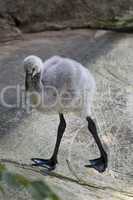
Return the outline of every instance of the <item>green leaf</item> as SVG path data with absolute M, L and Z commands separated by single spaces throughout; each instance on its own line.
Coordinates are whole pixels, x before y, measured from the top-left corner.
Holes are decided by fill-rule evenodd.
M 3 188 L 1 184 L 0 185 L 0 191 L 4 194 L 5 193 Z
M 33 199 L 38 200 L 43 200 L 47 199 L 52 200 L 59 200 L 59 199 L 56 195 L 49 187 L 49 186 L 42 181 L 33 181 L 26 178 L 21 175 L 10 172 L 6 169 L 5 165 L 1 164 L 0 165 L 0 183 L 1 181 L 0 190 L 3 194 L 4 192 L 3 186 L 2 184 L 4 183 L 8 185 L 8 186 L 16 189 L 19 188 L 24 188 L 32 194 Z
M 4 172 L 3 174 L 2 181 L 6 183 L 8 186 L 17 188 L 20 187 L 20 183 L 19 185 L 16 179 L 16 176 L 13 174 L 9 172 Z
M 2 171 L 6 170 L 5 165 L 0 163 L 0 172 L 4 172 Z
M 0 165 L 0 182 L 2 179 L 2 175 L 5 170 L 6 170 L 5 165 L 1 164 Z
M 45 200 L 43 199 L 48 198 L 52 200 L 58 200 L 58 198 L 52 191 L 44 182 L 40 181 L 35 181 L 31 183 L 31 192 L 34 199 L 41 200 Z
M 59 200 L 59 199 L 56 195 L 49 187 L 49 186 L 42 181 L 33 181 L 26 178 L 21 175 L 10 172 L 6 169 L 4 165 L 0 164 L 0 183 L 1 181 L 0 190 L 3 194 L 4 192 L 4 191 L 2 183 L 4 183 L 8 185 L 8 186 L 16 189 L 19 188 L 24 188 L 29 192 L 30 192 L 33 198 L 33 199 L 38 200 L 43 200 L 47 199 L 52 200 Z
M 18 184 L 19 184 L 26 188 L 27 187 L 31 184 L 31 181 L 27 180 L 26 178 L 21 175 L 16 174 L 15 177 L 16 180 Z

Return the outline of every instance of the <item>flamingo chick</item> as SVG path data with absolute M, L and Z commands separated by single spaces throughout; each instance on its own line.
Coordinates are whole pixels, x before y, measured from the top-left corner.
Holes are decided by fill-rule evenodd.
M 88 124 L 88 130 L 92 135 L 99 149 L 100 153 L 100 157 L 94 160 L 90 160 L 90 164 L 85 165 L 85 167 L 95 168 L 94 169 L 101 173 L 105 171 L 107 167 L 108 160 L 106 151 L 105 151 L 98 135 L 97 130 L 95 123 L 90 116 L 91 116 L 91 108 L 93 97 L 95 92 L 96 86 L 94 78 L 90 72 L 82 65 L 76 61 L 71 59 L 58 56 L 54 56 L 43 62 L 38 56 L 30 55 L 24 59 L 25 81 L 25 90 L 32 94 L 32 102 L 39 111 L 44 112 L 55 112 L 59 113 L 60 122 L 58 127 L 57 138 L 55 146 L 54 151 L 50 159 L 46 159 L 34 158 L 30 159 L 34 162 L 33 166 L 39 166 L 47 168 L 49 170 L 54 170 L 57 164 L 57 159 L 59 148 L 63 134 L 65 130 L 66 126 L 66 122 L 64 117 L 64 113 L 69 112 L 73 112 L 80 115 L 82 119 L 86 119 Z

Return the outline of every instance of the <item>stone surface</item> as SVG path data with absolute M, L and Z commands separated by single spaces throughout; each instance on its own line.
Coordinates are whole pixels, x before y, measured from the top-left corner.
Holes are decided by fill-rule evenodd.
M 129 200 L 133 200 L 133 111 L 133 70 L 132 63 L 133 35 L 129 34 L 124 34 L 102 31 L 74 30 L 76 31 L 49 32 L 33 35 L 25 35 L 22 41 L 15 41 L 4 43 L 0 47 L 0 89 L 1 93 L 5 86 L 18 84 L 22 86 L 24 83 L 24 72 L 21 64 L 24 57 L 30 54 L 35 54 L 45 59 L 53 55 L 58 54 L 64 56 L 70 57 L 79 61 L 87 67 L 93 74 L 97 83 L 97 90 L 94 101 L 92 111 L 92 115 L 96 121 L 100 137 L 109 155 L 109 163 L 108 170 L 101 175 L 92 169 L 84 168 L 84 164 L 88 163 L 89 159 L 97 158 L 98 154 L 98 150 L 91 136 L 87 130 L 86 125 L 81 122 L 82 121 L 72 114 L 66 115 L 67 123 L 67 128 L 61 146 L 59 156 L 59 163 L 55 172 L 75 179 L 68 167 L 65 159 L 71 160 L 71 165 L 77 175 L 89 184 L 95 184 L 99 187 L 96 189 L 86 186 L 53 177 L 43 176 L 37 173 L 26 170 L 20 170 L 9 165 L 9 169 L 13 169 L 21 173 L 26 176 L 34 179 L 38 178 L 47 181 L 62 200 L 86 200 L 91 199 L 96 200 L 100 199 L 119 200 L 117 199 Z M 39 113 L 35 111 L 27 115 L 24 110 L 19 108 L 7 108 L 3 106 L 1 100 L 0 109 L 0 158 L 6 158 L 11 159 L 25 163 L 30 163 L 30 158 L 35 157 L 40 157 L 44 158 L 49 157 L 52 152 L 55 143 L 57 127 L 59 122 L 58 115 L 52 115 Z M 23 193 L 16 191 L 7 191 L 5 199 L 15 200 L 13 199 L 29 200 L 30 198 Z M 7 91 L 6 99 L 10 104 L 14 104 L 16 100 L 15 90 Z M 124 191 L 129 193 L 122 193 L 120 190 Z
M 90 28 L 88 27 L 95 28 L 117 29 L 128 30 L 133 30 L 133 0 L 114 0 L 110 1 L 104 0 L 100 1 L 98 0 L 92 1 L 94 0 L 67 0 L 69 1 L 63 0 L 48 0 L 50 1 L 42 0 L 35 1 L 31 0 L 0 0 L 0 37 L 5 29 L 5 35 L 10 34 L 14 36 L 16 33 L 16 26 L 20 30 L 24 32 L 38 32 L 48 30 L 57 30 L 69 28 Z M 17 35 L 19 36 L 19 32 Z

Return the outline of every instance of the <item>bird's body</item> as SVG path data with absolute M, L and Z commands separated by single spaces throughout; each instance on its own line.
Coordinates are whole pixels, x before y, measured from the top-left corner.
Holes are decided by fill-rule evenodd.
M 96 86 L 95 85 L 95 81 L 89 70 L 84 67 L 79 63 L 74 60 L 68 58 L 64 58 L 59 56 L 54 56 L 44 62 L 43 64 L 40 81 L 40 91 L 38 91 L 38 95 L 40 92 L 41 98 L 41 100 L 36 107 L 39 111 L 44 112 L 58 112 L 63 113 L 70 112 L 74 112 L 82 117 L 85 117 L 91 114 L 91 105 Z M 32 102 L 33 104 L 37 103 L 36 94 L 34 95 L 33 93 L 32 98 Z
M 61 140 L 66 127 L 66 122 L 64 116 L 64 112 L 74 112 L 79 114 L 82 118 L 87 120 L 88 124 L 88 129 L 92 135 L 99 149 L 100 153 L 100 157 L 96 159 L 90 161 L 91 164 L 84 166 L 93 168 L 100 172 L 104 172 L 107 167 L 107 154 L 104 149 L 98 135 L 95 123 L 90 117 L 91 113 L 91 106 L 94 93 L 96 88 L 95 81 L 89 70 L 74 60 L 68 58 L 64 58 L 59 56 L 54 56 L 44 62 L 40 58 L 36 56 L 28 56 L 24 61 L 24 67 L 26 75 L 25 78 L 25 89 L 30 93 L 31 101 L 35 108 L 36 108 L 42 112 L 47 112 L 51 113 L 55 112 L 59 113 L 60 123 L 58 127 L 57 139 L 53 154 L 50 159 L 46 159 L 34 158 L 32 160 L 35 166 L 40 166 L 45 167 L 50 170 L 55 169 L 57 162 L 57 157 Z

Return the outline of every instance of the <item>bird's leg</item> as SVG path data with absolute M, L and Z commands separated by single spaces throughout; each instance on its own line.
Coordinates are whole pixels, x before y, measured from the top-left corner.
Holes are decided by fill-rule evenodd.
M 92 135 L 99 149 L 101 155 L 100 158 L 94 159 L 95 160 L 90 160 L 91 165 L 90 163 L 90 165 L 85 165 L 85 167 L 88 167 L 96 169 L 97 171 L 101 173 L 105 171 L 107 167 L 108 161 L 107 154 L 104 149 L 101 142 L 97 132 L 96 126 L 94 121 L 89 117 L 86 118 L 88 123 L 88 128 Z
M 57 162 L 57 157 L 59 149 L 59 148 L 61 141 L 62 137 L 66 127 L 66 123 L 64 117 L 62 113 L 59 113 L 60 122 L 58 128 L 57 138 L 53 154 L 51 158 L 49 159 L 44 159 L 34 158 L 30 159 L 35 163 L 32 165 L 37 166 L 39 166 L 47 168 L 48 170 L 52 170 L 55 169 Z

